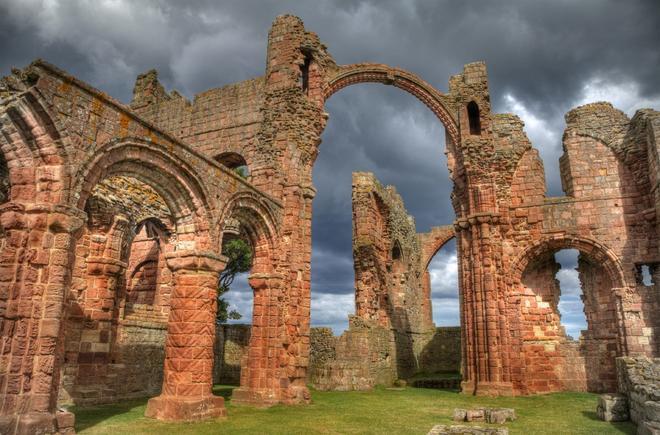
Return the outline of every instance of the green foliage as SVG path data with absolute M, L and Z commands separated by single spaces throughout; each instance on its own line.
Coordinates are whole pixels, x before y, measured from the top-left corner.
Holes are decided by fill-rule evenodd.
M 242 178 L 246 179 L 248 176 L 248 167 L 244 165 L 243 166 L 239 166 L 235 168 L 234 167 L 234 172 L 240 176 Z
M 235 310 L 228 311 L 229 303 L 222 297 L 230 288 L 237 274 L 247 272 L 250 270 L 252 262 L 252 251 L 249 245 L 243 240 L 238 238 L 230 240 L 223 245 L 222 254 L 228 258 L 227 264 L 219 279 L 217 300 L 218 304 L 216 319 L 218 324 L 222 324 L 226 323 L 228 319 L 237 320 L 243 317 L 241 314 Z

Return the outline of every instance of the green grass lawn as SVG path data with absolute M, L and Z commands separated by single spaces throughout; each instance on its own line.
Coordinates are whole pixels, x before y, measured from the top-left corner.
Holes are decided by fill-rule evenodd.
M 635 426 L 630 423 L 608 423 L 598 420 L 595 411 L 598 395 L 586 393 L 559 393 L 532 397 L 498 398 L 474 397 L 447 391 L 411 388 L 392 390 L 380 388 L 370 392 L 312 392 L 313 404 L 305 406 L 277 406 L 267 409 L 234 406 L 228 401 L 228 419 L 197 423 L 173 424 L 160 422 L 143 417 L 147 399 L 128 401 L 117 404 L 73 410 L 76 414 L 76 431 L 81 434 L 177 434 L 215 434 L 219 433 L 248 434 L 426 434 L 434 424 L 450 424 L 453 409 L 457 407 L 495 406 L 515 408 L 519 419 L 506 425 L 513 434 L 635 434 Z M 217 386 L 214 392 L 228 398 L 233 387 Z

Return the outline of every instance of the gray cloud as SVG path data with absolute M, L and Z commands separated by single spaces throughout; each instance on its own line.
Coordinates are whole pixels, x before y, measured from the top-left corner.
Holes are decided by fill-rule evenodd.
M 494 111 L 514 111 L 524 119 L 527 132 L 544 159 L 549 194 L 561 194 L 558 169 L 564 113 L 575 105 L 608 98 L 630 115 L 642 105 L 660 107 L 660 2 L 600 0 L 538 2 L 515 0 L 504 2 L 476 1 L 324 0 L 309 2 L 270 0 L 194 1 L 88 2 L 82 1 L 0 0 L 0 74 L 8 74 L 10 66 L 23 66 L 40 56 L 121 100 L 128 102 L 137 73 L 156 67 L 164 84 L 191 97 L 199 91 L 264 74 L 267 32 L 275 15 L 292 12 L 304 19 L 307 28 L 318 33 L 338 63 L 381 62 L 411 70 L 441 90 L 446 90 L 448 77 L 461 71 L 463 64 L 477 60 L 487 61 Z M 361 85 L 341 91 L 326 104 L 330 117 L 313 177 L 318 190 L 313 227 L 313 324 L 321 320 L 340 327 L 351 307 L 352 280 L 351 247 L 350 173 L 354 170 L 371 170 L 386 184 L 395 184 L 416 220 L 420 231 L 454 220 L 448 197 L 451 189 L 447 174 L 442 126 L 422 104 L 398 90 L 376 85 Z M 449 288 L 434 290 L 434 300 L 452 300 Z M 448 268 L 451 253 L 440 253 L 437 267 Z M 250 291 L 243 291 L 237 303 L 249 305 Z M 345 314 L 338 313 L 335 307 L 348 307 Z

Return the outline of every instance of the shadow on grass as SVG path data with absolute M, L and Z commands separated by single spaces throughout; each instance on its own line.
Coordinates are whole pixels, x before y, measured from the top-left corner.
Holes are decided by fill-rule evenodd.
M 611 427 L 615 429 L 619 432 L 623 434 L 629 434 L 633 435 L 636 434 L 636 426 L 629 421 L 625 422 L 613 422 L 609 423 Z M 602 420 L 598 416 L 596 412 L 592 411 L 582 411 L 583 415 L 591 420 L 602 422 Z
M 73 407 L 68 409 L 75 414 L 75 428 L 77 432 L 84 430 L 103 423 L 108 419 L 123 420 L 129 420 L 143 417 L 149 397 L 144 398 L 123 400 L 116 403 L 87 407 Z M 231 401 L 231 395 L 233 390 L 237 386 L 215 385 L 213 388 L 213 394 L 224 398 L 227 404 Z
M 108 419 L 124 415 L 128 417 L 138 413 L 140 408 L 144 412 L 148 398 L 143 398 L 139 399 L 134 399 L 123 401 L 118 403 L 102 405 L 90 407 L 75 407 L 68 409 L 75 414 L 75 428 L 77 432 L 87 429 L 102 423 Z

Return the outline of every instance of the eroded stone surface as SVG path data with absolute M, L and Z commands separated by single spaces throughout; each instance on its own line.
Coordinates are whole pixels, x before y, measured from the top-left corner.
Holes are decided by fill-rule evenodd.
M 617 422 L 620 421 L 627 421 L 630 417 L 628 409 L 628 404 L 626 396 L 613 394 L 603 394 L 599 396 L 597 408 L 597 413 L 599 418 L 605 421 Z
M 636 357 L 623 357 L 617 358 L 617 369 L 619 390 L 626 398 L 626 411 L 632 421 L 638 425 L 638 433 L 653 433 L 660 425 L 660 358 L 650 358 L 640 356 Z

